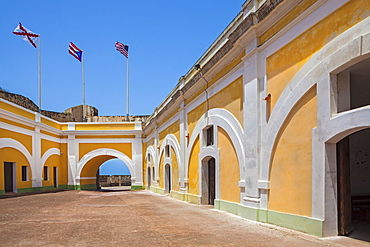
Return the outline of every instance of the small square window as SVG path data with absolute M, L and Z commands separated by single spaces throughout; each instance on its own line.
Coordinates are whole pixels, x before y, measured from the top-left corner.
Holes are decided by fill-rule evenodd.
M 50 167 L 44 166 L 44 181 L 49 181 L 49 169 L 48 168 Z
M 22 166 L 22 181 L 28 181 L 28 166 Z

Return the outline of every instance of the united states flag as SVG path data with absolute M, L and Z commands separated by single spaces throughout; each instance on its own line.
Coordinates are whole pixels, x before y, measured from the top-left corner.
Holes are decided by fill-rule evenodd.
M 128 58 L 128 47 L 129 49 L 128 45 L 125 45 L 119 42 L 116 42 L 115 44 L 116 50 L 117 50 L 121 53 L 127 58 Z

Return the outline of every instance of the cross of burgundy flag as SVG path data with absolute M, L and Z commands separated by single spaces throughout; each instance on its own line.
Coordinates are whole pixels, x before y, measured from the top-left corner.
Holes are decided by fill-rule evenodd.
M 71 42 L 70 41 L 69 48 L 69 53 L 73 56 L 78 60 L 81 62 L 82 58 L 82 52 L 84 52 L 75 45 Z
M 127 58 L 128 58 L 128 47 L 129 49 L 128 45 L 125 45 L 119 42 L 116 42 L 115 44 L 116 50 L 117 50 Z
M 34 33 L 26 28 L 20 23 L 19 24 L 13 32 L 14 34 L 19 36 L 24 40 L 29 43 L 36 48 L 36 42 L 39 35 Z

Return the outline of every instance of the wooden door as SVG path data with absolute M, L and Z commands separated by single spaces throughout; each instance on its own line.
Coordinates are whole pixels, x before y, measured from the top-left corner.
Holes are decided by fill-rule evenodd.
M 213 158 L 211 158 L 208 163 L 208 204 L 213 205 L 214 205 L 215 195 L 215 159 Z
M 13 163 L 9 162 L 4 162 L 4 172 L 5 192 L 13 192 Z
M 350 169 L 349 144 L 349 138 L 347 137 L 337 143 L 337 152 L 338 190 L 338 223 L 339 235 L 346 235 L 350 233 L 354 228 L 352 224 L 352 213 L 351 192 Z

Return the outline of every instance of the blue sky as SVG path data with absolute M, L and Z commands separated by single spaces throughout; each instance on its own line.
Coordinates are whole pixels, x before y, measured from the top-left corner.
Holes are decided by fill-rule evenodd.
M 8 91 L 26 96 L 37 104 L 37 49 L 12 33 L 20 21 L 26 28 L 41 35 L 42 81 L 42 109 L 61 112 L 70 107 L 82 104 L 81 73 L 81 63 L 68 53 L 68 46 L 71 41 L 84 51 L 85 63 L 86 103 L 97 108 L 101 116 L 126 115 L 126 58 L 115 50 L 114 43 L 118 41 L 129 45 L 130 67 L 130 115 L 150 115 L 172 90 L 179 78 L 187 72 L 240 11 L 244 0 L 188 0 L 184 1 L 156 0 L 41 0 L 0 0 L 0 86 Z

